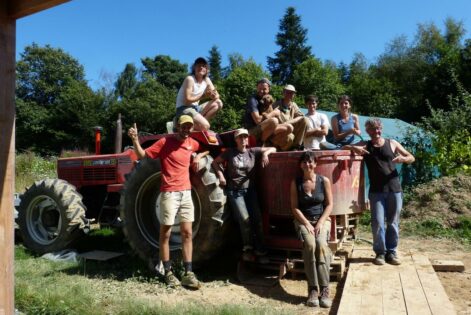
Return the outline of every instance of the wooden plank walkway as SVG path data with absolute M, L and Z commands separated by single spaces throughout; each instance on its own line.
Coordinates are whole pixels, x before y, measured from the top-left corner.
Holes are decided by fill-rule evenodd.
M 391 315 L 407 314 L 412 315 L 438 315 L 457 314 L 446 293 L 428 258 L 418 253 L 409 252 L 400 254 L 402 264 L 398 266 L 389 265 L 377 266 L 372 263 L 374 255 L 371 249 L 354 249 L 352 255 L 338 311 L 338 315 L 351 314 L 374 315 L 378 314 Z

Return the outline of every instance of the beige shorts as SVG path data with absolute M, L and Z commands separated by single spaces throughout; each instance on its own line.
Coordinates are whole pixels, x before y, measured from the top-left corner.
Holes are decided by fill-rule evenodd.
M 163 225 L 175 225 L 175 218 L 178 214 L 179 222 L 194 222 L 194 206 L 192 200 L 191 194 L 191 190 L 183 190 L 185 191 L 162 192 L 160 194 L 160 223 Z

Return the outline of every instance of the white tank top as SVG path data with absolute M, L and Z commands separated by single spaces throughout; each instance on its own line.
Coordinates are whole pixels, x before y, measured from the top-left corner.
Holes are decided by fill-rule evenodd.
M 193 88 L 191 94 L 191 96 L 195 96 L 204 92 L 208 84 L 207 82 L 208 78 L 205 79 L 200 83 L 197 82 L 195 77 L 193 75 L 191 76 L 190 76 L 193 83 Z M 178 92 L 176 100 L 176 108 L 178 108 L 182 106 L 185 106 L 185 99 L 184 94 L 183 83 Z M 195 101 L 197 102 L 192 103 L 192 105 L 198 105 L 199 101 Z

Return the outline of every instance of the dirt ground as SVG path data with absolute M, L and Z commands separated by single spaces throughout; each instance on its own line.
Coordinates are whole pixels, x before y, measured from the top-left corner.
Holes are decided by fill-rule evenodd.
M 279 282 L 276 279 L 277 271 L 268 272 L 263 276 L 255 276 L 249 271 L 243 273 L 243 283 L 236 280 L 217 281 L 217 279 L 203 279 L 204 285 L 199 291 L 190 291 L 181 289 L 159 292 L 159 296 L 164 303 L 173 304 L 179 301 L 202 303 L 215 306 L 225 304 L 265 307 L 272 309 L 274 313 L 304 314 L 336 314 L 341 297 L 343 282 L 331 282 L 330 289 L 334 301 L 332 309 L 309 308 L 304 305 L 307 293 L 306 282 L 301 276 L 294 278 L 290 275 Z M 461 246 L 452 241 L 431 239 L 415 239 L 410 237 L 401 239 L 400 251 L 415 251 L 425 254 L 431 260 L 439 259 L 444 260 L 459 260 L 465 264 L 466 272 L 437 272 L 439 278 L 456 310 L 457 314 L 471 314 L 471 253 Z

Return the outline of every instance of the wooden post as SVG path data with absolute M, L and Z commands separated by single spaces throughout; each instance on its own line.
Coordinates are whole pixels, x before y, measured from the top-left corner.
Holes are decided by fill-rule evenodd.
M 2 1 L 0 5 L 0 315 L 9 315 L 14 313 L 14 272 L 13 268 L 14 246 L 14 238 L 13 217 L 14 203 L 13 199 L 14 187 L 15 143 L 15 127 L 14 123 L 15 113 L 15 56 L 16 34 L 16 20 L 8 15 L 7 1 Z

